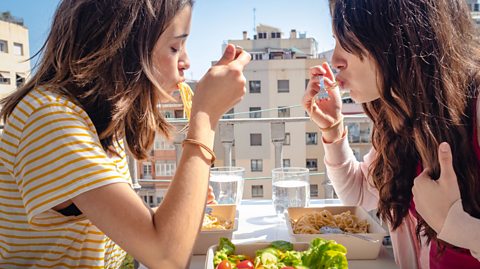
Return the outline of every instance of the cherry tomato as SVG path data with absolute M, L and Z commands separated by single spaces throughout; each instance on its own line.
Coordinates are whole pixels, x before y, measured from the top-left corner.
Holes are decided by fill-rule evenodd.
M 237 268 L 240 269 L 254 269 L 254 267 L 253 263 L 249 260 L 243 260 L 245 261 L 240 261 L 242 262 L 237 263 Z
M 216 269 L 232 269 L 232 267 L 229 261 L 228 260 L 224 260 L 219 264 L 217 265 Z

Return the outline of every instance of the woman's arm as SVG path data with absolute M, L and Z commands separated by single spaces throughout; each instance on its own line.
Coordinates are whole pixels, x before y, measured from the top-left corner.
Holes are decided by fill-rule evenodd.
M 187 143 L 184 147 L 182 156 L 178 168 L 167 193 L 162 203 L 155 212 L 145 206 L 141 200 L 127 184 L 112 184 L 89 191 L 77 196 L 72 200 L 91 222 L 125 250 L 149 268 L 183 268 L 187 266 L 196 237 L 202 222 L 207 195 L 209 174 L 212 156 L 198 145 Z M 214 139 L 214 131 L 219 119 L 228 109 L 241 100 L 245 92 L 245 78 L 242 71 L 244 67 L 250 60 L 250 55 L 243 51 L 236 57 L 235 48 L 229 43 L 221 60 L 211 68 L 198 84 L 193 101 L 189 130 L 187 138 L 197 140 L 212 150 Z
M 359 205 L 363 207 L 367 210 L 376 209 L 378 200 L 378 192 L 368 180 L 367 182 L 368 168 L 376 151 L 372 149 L 364 157 L 364 162 L 357 161 L 348 143 L 347 135 L 345 133 L 340 139 L 328 144 L 324 139 L 323 143 L 325 152 L 325 157 L 324 161 L 327 169 L 327 174 L 332 183 L 337 194 L 343 203 L 349 205 Z

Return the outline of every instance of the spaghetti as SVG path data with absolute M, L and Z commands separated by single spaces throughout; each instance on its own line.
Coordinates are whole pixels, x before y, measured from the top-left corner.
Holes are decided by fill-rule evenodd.
M 290 220 L 292 225 L 293 232 L 296 234 L 320 234 L 320 228 L 324 226 L 337 227 L 341 229 L 342 231 L 352 233 L 368 233 L 368 222 L 365 220 L 360 220 L 354 215 L 350 211 L 342 212 L 341 214 L 333 215 L 329 210 L 323 210 L 319 212 L 308 213 L 302 216 L 297 220 Z
M 184 82 L 182 82 L 177 85 L 179 90 L 182 102 L 184 106 L 184 113 L 185 117 L 189 120 L 190 119 L 192 104 L 192 99 L 194 94 L 192 90 L 188 84 Z

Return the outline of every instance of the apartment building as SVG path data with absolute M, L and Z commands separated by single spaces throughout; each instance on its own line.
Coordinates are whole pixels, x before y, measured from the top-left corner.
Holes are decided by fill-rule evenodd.
M 240 46 L 252 55 L 252 62 L 244 69 L 244 74 L 247 80 L 247 93 L 243 100 L 238 104 L 227 114 L 226 118 L 282 118 L 305 117 L 306 113 L 301 106 L 301 100 L 306 86 L 309 80 L 309 68 L 331 59 L 332 51 L 318 53 L 316 40 L 303 33 L 299 33 L 293 28 L 286 37 L 278 28 L 265 25 L 258 25 L 254 37 L 249 39 L 247 31 L 243 31 L 243 39 L 227 41 Z M 271 199 L 272 192 L 270 176 L 272 170 L 275 166 L 275 148 L 272 142 L 270 123 L 256 123 L 234 124 L 234 144 L 232 165 L 244 167 L 246 171 L 246 178 L 266 178 L 268 179 L 246 180 L 243 198 L 248 199 L 256 198 L 263 199 Z M 299 121 L 297 122 L 286 122 L 281 165 L 285 167 L 308 167 L 313 174 L 310 178 L 310 190 L 312 198 L 325 198 L 333 195 L 325 175 L 318 173 L 326 171 L 323 162 L 324 151 L 321 142 L 321 132 L 312 122 Z M 347 123 L 349 135 L 355 155 L 360 158 L 367 152 L 370 146 L 370 122 L 364 118 Z M 353 103 L 346 95 L 344 109 L 345 114 L 355 114 L 362 113 L 361 107 Z M 223 147 L 220 136 L 216 135 L 215 150 L 218 156 L 217 166 L 221 166 Z M 325 189 L 330 192 L 325 195 Z
M 472 18 L 475 22 L 478 28 L 479 25 L 480 27 L 480 0 L 467 0 L 467 2 L 469 6 Z
M 138 192 L 139 196 L 150 206 L 156 206 L 162 201 L 171 180 L 176 170 L 177 164 L 177 156 L 175 147 L 172 141 L 168 141 L 163 137 L 157 134 L 150 156 L 145 160 L 139 161 L 135 161 L 136 165 L 136 177 L 141 188 Z M 176 102 L 166 104 L 162 104 L 163 115 L 168 119 L 180 118 L 184 118 L 184 111 L 179 92 L 177 91 L 172 95 Z M 194 91 L 196 86 L 196 81 L 186 81 Z
M 29 35 L 28 28 L 25 27 L 22 19 L 14 17 L 8 12 L 0 13 L 0 98 L 3 98 L 13 91 L 20 85 L 24 83 L 30 71 L 30 63 L 28 59 L 30 58 L 29 47 Z

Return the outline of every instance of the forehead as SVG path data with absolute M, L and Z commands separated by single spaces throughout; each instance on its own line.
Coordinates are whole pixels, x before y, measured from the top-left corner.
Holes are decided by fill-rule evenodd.
M 185 7 L 180 10 L 175 16 L 172 20 L 168 27 L 165 30 L 164 34 L 161 35 L 164 36 L 168 38 L 184 38 L 190 33 L 190 29 L 192 10 L 190 5 L 185 5 Z

